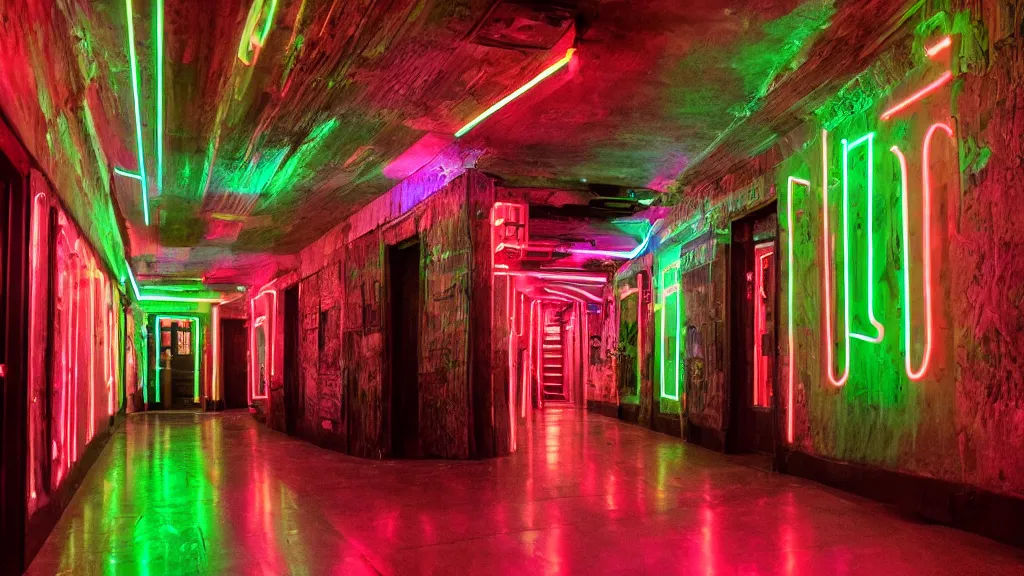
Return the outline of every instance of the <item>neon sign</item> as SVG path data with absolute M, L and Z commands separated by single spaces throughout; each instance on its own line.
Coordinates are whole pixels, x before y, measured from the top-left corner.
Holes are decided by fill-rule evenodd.
M 822 273 L 824 318 L 826 378 L 834 387 L 842 387 L 849 379 L 851 371 L 851 337 L 875 345 L 885 338 L 884 324 L 875 316 L 874 219 L 874 133 L 868 133 L 852 141 L 842 139 L 842 238 L 837 240 L 832 228 L 829 195 L 829 175 L 828 130 L 821 130 L 821 167 Z M 931 155 L 934 136 L 940 131 L 952 139 L 955 133 L 947 123 L 937 122 L 928 127 L 921 146 L 921 212 L 916 219 L 911 214 L 908 160 L 897 144 L 890 147 L 899 167 L 902 280 L 902 344 L 906 376 L 913 381 L 920 381 L 929 370 L 934 347 L 934 322 L 932 223 L 932 194 Z M 812 189 L 811 181 L 790 176 L 788 180 L 786 206 L 788 234 L 787 334 L 789 371 L 787 385 L 788 392 L 787 439 L 791 444 L 794 440 L 793 415 L 795 375 L 794 301 L 794 218 L 793 197 L 796 186 Z M 860 146 L 865 147 L 866 175 L 865 230 L 867 259 L 851 260 L 851 229 L 858 229 L 851 216 L 850 153 Z M 873 329 L 864 331 L 854 329 L 851 307 L 851 262 L 866 269 L 866 307 L 862 310 Z M 887 120 L 930 95 L 953 78 L 948 70 L 937 79 L 885 111 L 880 119 Z M 922 270 L 915 277 L 911 267 L 911 220 L 922 222 L 920 251 Z M 836 276 L 834 257 L 841 244 L 842 258 L 842 327 L 836 320 L 839 295 L 834 291 Z M 924 317 L 923 343 L 915 350 L 912 319 Z M 929 58 L 934 58 L 953 44 L 949 37 L 924 50 Z M 840 331 L 845 351 L 841 370 L 837 373 L 834 354 Z M 923 296 L 921 309 L 912 305 L 914 290 L 920 290 Z

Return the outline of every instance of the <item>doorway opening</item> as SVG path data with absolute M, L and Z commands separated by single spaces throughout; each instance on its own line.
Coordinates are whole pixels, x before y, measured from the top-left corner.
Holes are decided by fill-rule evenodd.
M 397 458 L 410 458 L 419 456 L 419 330 L 421 290 L 420 281 L 420 245 L 417 239 L 388 248 L 388 262 L 390 301 L 389 330 L 390 348 L 390 422 L 392 455 Z
M 727 448 L 734 452 L 774 453 L 776 425 L 775 421 L 777 349 L 776 345 L 777 261 L 777 220 L 776 207 L 772 205 L 733 223 L 730 253 L 730 404 L 730 424 L 727 436 Z
M 284 292 L 284 400 L 286 433 L 290 435 L 296 434 L 303 418 L 304 405 L 298 366 L 299 314 L 299 291 L 298 284 L 288 288 Z
M 248 370 L 247 349 L 248 333 L 244 319 L 221 318 L 221 342 L 222 349 L 220 374 L 222 374 L 225 409 L 242 409 L 248 407 Z
M 158 315 L 155 320 L 159 330 L 156 371 L 156 403 L 170 408 L 185 409 L 197 407 L 200 399 L 200 369 L 199 365 L 201 353 L 200 330 L 199 316 L 168 316 Z

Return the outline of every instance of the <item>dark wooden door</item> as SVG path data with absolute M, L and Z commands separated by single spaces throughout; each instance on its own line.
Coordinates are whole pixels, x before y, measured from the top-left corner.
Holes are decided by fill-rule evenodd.
M 727 440 L 730 451 L 772 453 L 774 449 L 775 412 L 776 338 L 775 306 L 777 285 L 776 278 L 776 213 L 773 205 L 733 224 L 730 258 L 730 423 Z
M 299 309 L 299 287 L 296 285 L 284 290 L 284 398 L 286 433 L 295 434 L 298 430 L 303 417 L 303 393 L 298 369 Z
M 419 406 L 418 373 L 419 344 L 420 292 L 420 243 L 413 242 L 389 248 L 390 312 L 390 329 L 389 333 L 391 352 L 390 366 L 392 455 L 396 457 L 415 457 L 419 455 Z
M 229 409 L 246 408 L 248 404 L 247 388 L 248 384 L 247 341 L 247 333 L 245 321 L 241 319 L 221 319 L 222 348 L 222 360 L 221 372 L 223 379 L 225 408 Z
M 27 158 L 22 158 L 17 169 L 3 152 L 8 146 L 18 147 L 13 139 L 5 138 L 4 126 L 0 120 L 0 364 L 3 368 L 0 378 L 0 543 L 0 573 L 21 574 L 25 567 L 26 551 L 26 512 L 28 421 L 28 289 L 29 197 L 27 183 Z

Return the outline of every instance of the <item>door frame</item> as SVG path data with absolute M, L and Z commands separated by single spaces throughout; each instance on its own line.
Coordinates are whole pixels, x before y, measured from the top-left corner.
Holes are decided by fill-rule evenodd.
M 157 404 L 161 403 L 159 396 L 162 383 L 160 379 L 161 363 L 160 349 L 163 329 L 161 323 L 162 319 L 175 320 L 190 320 L 191 346 L 193 358 L 193 375 L 194 385 L 193 402 L 198 403 L 201 396 L 201 382 L 200 359 L 202 347 L 199 315 L 154 314 L 156 330 L 156 351 L 155 374 L 156 388 L 155 395 Z M 173 402 L 167 399 L 161 405 L 172 406 Z M 171 342 L 172 348 L 175 343 Z
M 723 341 L 725 362 L 723 367 L 726 387 L 723 427 L 724 451 L 728 453 L 755 452 L 743 445 L 742 432 L 738 421 L 744 408 L 736 405 L 737 386 L 751 384 L 739 381 L 738 367 L 749 368 L 750 360 L 746 346 L 737 346 L 734 324 L 736 320 L 737 291 L 736 280 L 735 270 L 738 258 L 747 258 L 746 250 L 741 256 L 736 240 L 736 231 L 739 226 L 749 225 L 751 229 L 749 244 L 749 257 L 753 258 L 755 246 L 766 242 L 754 242 L 752 224 L 773 214 L 777 222 L 778 199 L 772 200 L 732 217 L 729 222 L 730 241 L 726 250 L 725 323 L 726 336 Z M 779 355 L 779 311 L 781 284 L 781 265 L 778 226 L 772 241 L 776 257 L 773 269 L 775 276 L 773 302 L 775 309 L 775 321 L 773 329 L 772 348 L 776 356 L 771 370 L 773 378 L 772 382 L 771 431 L 772 447 L 768 454 L 777 460 L 782 451 L 781 421 L 782 410 L 778 406 L 781 390 L 779 383 L 780 368 Z

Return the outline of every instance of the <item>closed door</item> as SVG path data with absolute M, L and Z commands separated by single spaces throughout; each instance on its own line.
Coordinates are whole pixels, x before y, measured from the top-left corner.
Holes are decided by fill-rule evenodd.
M 391 414 L 392 455 L 396 457 L 415 457 L 419 455 L 419 405 L 418 380 L 420 297 L 420 243 L 415 242 L 389 248 L 391 373 Z
M 223 380 L 225 408 L 229 409 L 246 408 L 248 404 L 247 387 L 248 383 L 247 356 L 247 337 L 245 321 L 240 319 L 221 319 L 222 348 L 221 372 Z

